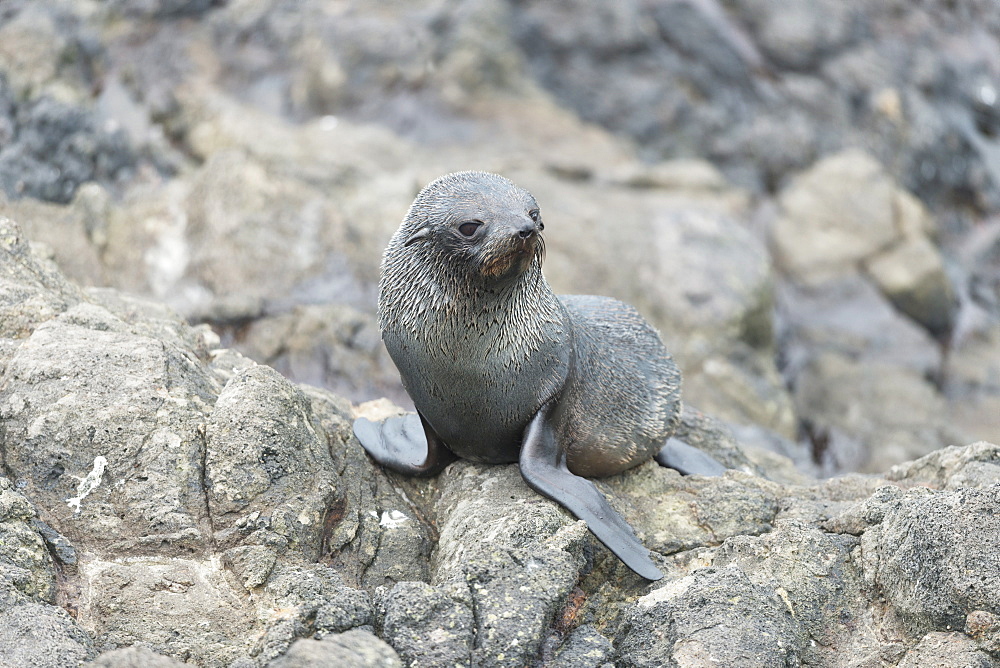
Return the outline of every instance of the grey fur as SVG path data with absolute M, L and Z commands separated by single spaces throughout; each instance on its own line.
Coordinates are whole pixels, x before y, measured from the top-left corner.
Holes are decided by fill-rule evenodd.
M 542 406 L 553 400 L 552 420 L 570 471 L 581 476 L 611 475 L 653 458 L 675 429 L 680 416 L 680 373 L 654 329 L 631 307 L 614 299 L 586 296 L 555 297 L 541 271 L 544 250 L 539 219 L 529 245 L 520 241 L 517 232 L 529 234 L 537 204 L 529 193 L 502 176 L 481 172 L 459 172 L 442 177 L 421 190 L 385 251 L 380 282 L 379 317 L 383 338 L 416 407 L 447 447 L 462 458 L 492 463 L 517 462 L 524 430 Z M 482 221 L 483 225 L 472 242 L 457 230 L 462 221 Z

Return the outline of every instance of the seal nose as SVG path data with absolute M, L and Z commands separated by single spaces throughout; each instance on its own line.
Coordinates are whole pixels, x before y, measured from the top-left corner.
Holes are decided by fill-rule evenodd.
M 527 239 L 533 236 L 537 233 L 537 229 L 533 222 L 527 225 L 522 226 L 517 232 L 517 236 L 522 239 Z

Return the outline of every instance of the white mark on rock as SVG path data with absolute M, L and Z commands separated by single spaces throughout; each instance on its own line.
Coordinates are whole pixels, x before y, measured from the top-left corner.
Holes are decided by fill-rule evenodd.
M 397 510 L 383 511 L 380 521 L 380 526 L 390 529 L 397 528 L 410 519 L 403 513 Z
M 16 392 L 10 396 L 8 402 L 11 417 L 19 413 L 25 408 L 25 402 Z
M 182 440 L 179 435 L 165 428 L 162 428 L 155 431 L 151 436 L 150 443 L 159 448 L 177 448 L 181 446 Z
M 94 459 L 93 468 L 79 483 L 77 489 L 78 493 L 76 497 L 71 498 L 66 501 L 69 506 L 76 513 L 80 512 L 82 500 L 101 484 L 103 474 L 107 464 L 107 459 L 103 456 L 99 455 Z

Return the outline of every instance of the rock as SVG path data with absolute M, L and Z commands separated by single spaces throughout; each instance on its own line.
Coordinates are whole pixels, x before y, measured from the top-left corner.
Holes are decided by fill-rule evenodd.
M 964 630 L 976 643 L 978 647 L 995 658 L 1000 652 L 1000 622 L 995 615 L 986 611 L 979 610 L 971 612 L 967 617 Z
M 863 584 L 852 554 L 859 541 L 851 536 L 835 536 L 794 521 L 779 524 L 773 532 L 759 536 L 739 536 L 727 539 L 715 554 L 713 560 L 713 568 L 737 567 L 752 582 L 782 600 L 809 641 L 800 645 L 797 654 L 805 665 L 835 665 L 842 655 L 863 656 L 878 647 L 879 641 L 865 625 L 868 613 Z
M 793 70 L 807 70 L 813 68 L 828 54 L 840 50 L 854 37 L 852 8 L 835 2 L 812 3 L 800 0 L 789 3 L 782 11 L 776 11 L 774 7 L 758 0 L 743 0 L 737 4 L 740 12 L 751 18 L 751 29 L 766 57 L 777 65 Z
M 883 470 L 898 462 L 923 455 L 952 443 L 966 440 L 963 435 L 953 430 L 946 421 L 947 411 L 945 401 L 923 377 L 909 370 L 880 363 L 859 363 L 835 354 L 825 354 L 806 367 L 798 379 L 794 396 L 798 413 L 807 417 L 818 461 L 829 470 L 856 469 L 871 472 Z M 863 443 L 879 443 L 878 448 L 868 453 Z
M 384 639 L 397 651 L 406 665 L 441 666 L 471 665 L 475 626 L 473 611 L 468 605 L 467 592 L 458 592 L 458 596 L 449 595 L 446 587 L 436 587 L 420 582 L 403 582 L 396 585 L 385 597 L 382 625 Z
M 0 251 L 3 260 L 0 264 L 0 294 L 3 298 L 0 314 L 0 334 L 7 338 L 18 339 L 26 338 L 39 324 L 62 312 L 83 298 L 81 289 L 66 280 L 54 264 L 32 247 L 19 226 L 8 218 L 0 217 Z
M 254 642 L 253 654 L 267 661 L 282 654 L 296 638 L 310 635 L 320 639 L 371 624 L 373 620 L 373 610 L 370 596 L 365 592 L 346 586 L 338 572 L 321 565 L 289 563 L 282 562 L 274 570 L 256 604 L 257 617 L 264 620 L 264 627 Z
M 296 641 L 285 655 L 268 663 L 267 668 L 322 668 L 326 666 L 342 666 L 346 668 L 400 668 L 404 665 L 397 654 L 385 643 L 366 630 L 353 630 L 345 633 L 327 637 L 323 641 L 304 638 Z
M 436 504 L 440 538 L 434 563 L 432 583 L 459 587 L 463 604 L 475 613 L 473 618 L 475 639 L 471 665 L 494 666 L 521 666 L 537 654 L 556 613 L 579 577 L 583 564 L 583 542 L 588 534 L 584 523 L 572 521 L 555 503 L 532 492 L 523 481 L 516 466 L 489 467 L 458 461 L 442 474 L 440 499 Z M 510 600 L 518 600 L 517 607 L 510 606 Z
M 932 243 L 924 236 L 902 241 L 897 246 L 875 256 L 866 263 L 866 269 L 896 308 L 918 322 L 939 339 L 946 338 L 953 328 L 957 309 L 957 300 L 939 253 Z
M 612 664 L 615 654 L 615 650 L 611 642 L 589 625 L 584 625 L 575 629 L 560 647 L 555 651 L 553 658 L 545 664 L 556 668 L 597 668 Z
M 776 291 L 776 306 L 779 316 L 778 329 L 782 339 L 783 371 L 790 384 L 795 385 L 804 366 L 826 352 L 838 353 L 863 362 L 884 364 L 911 370 L 924 377 L 940 373 L 942 359 L 940 348 L 925 331 L 893 309 L 887 300 L 870 282 L 859 276 L 853 275 L 812 287 L 781 284 Z
M 172 545 L 177 555 L 203 550 L 207 518 L 203 493 L 199 490 L 204 446 L 200 427 L 218 391 L 191 351 L 136 331 L 105 308 L 84 301 L 36 328 L 8 363 L 6 379 L 0 391 L 0 405 L 5 406 L 8 471 L 26 485 L 25 490 L 44 508 L 43 519 L 77 544 L 118 554 L 164 543 Z
M 10 587 L 14 587 L 23 595 L 37 601 L 55 603 L 56 579 L 55 567 L 44 540 L 33 525 L 36 512 L 28 499 L 14 490 L 8 478 L 0 478 L 0 562 L 4 566 L 0 578 Z
M 60 668 L 77 665 L 95 656 L 96 652 L 91 638 L 63 608 L 28 598 L 9 585 L 6 577 L 4 582 L 0 582 L 0 663 L 11 666 L 36 666 L 40 668 Z
M 685 405 L 682 411 L 681 419 L 674 436 L 688 444 L 698 448 L 711 455 L 728 468 L 755 472 L 750 461 L 737 443 L 732 434 L 721 421 Z
M 633 666 L 700 666 L 707 661 L 724 665 L 760 665 L 777 666 L 794 665 L 804 642 L 804 633 L 786 604 L 773 589 L 756 585 L 736 568 L 702 569 L 690 576 L 676 580 L 642 597 L 628 609 L 618 633 L 616 647 L 621 661 Z
M 251 358 L 273 367 L 284 375 L 302 382 L 330 389 L 338 394 L 366 400 L 387 396 L 400 405 L 411 405 L 408 396 L 402 391 L 398 373 L 382 344 L 376 317 L 345 305 L 311 305 L 295 307 L 289 312 L 259 318 L 240 330 L 239 348 Z
M 87 668 L 181 668 L 188 664 L 162 655 L 140 645 L 112 650 L 103 653 L 91 662 L 84 664 Z
M 152 557 L 121 562 L 87 559 L 80 564 L 82 580 L 80 624 L 94 635 L 99 646 L 125 647 L 139 643 L 167 656 L 190 658 L 205 666 L 224 666 L 249 652 L 256 623 L 245 613 L 245 605 L 237 591 L 228 586 L 224 572 L 217 560 L 172 559 Z
M 978 442 L 965 447 L 950 446 L 936 451 L 918 459 L 894 466 L 885 475 L 885 479 L 910 484 L 924 484 L 938 489 L 957 490 L 968 488 L 984 489 L 994 484 L 1000 477 L 1000 447 L 986 442 Z
M 650 462 L 634 469 L 630 473 L 606 479 L 606 484 L 628 501 L 628 511 L 623 514 L 645 538 L 645 544 L 657 552 L 669 554 L 702 546 L 719 544 L 728 537 L 735 535 L 765 533 L 772 528 L 771 523 L 777 511 L 777 487 L 753 475 L 735 471 L 729 472 L 722 479 L 706 479 L 699 476 L 683 477 L 671 470 Z
M 17 103 L 0 104 L 0 109 L 6 106 L 13 139 L 0 147 L 0 188 L 10 197 L 29 196 L 55 202 L 67 203 L 82 183 L 96 179 L 112 186 L 129 179 L 136 164 L 136 157 L 123 132 L 111 131 L 99 126 L 91 111 L 55 100 L 47 95 L 34 100 Z M 9 91 L 6 77 L 0 74 L 0 99 L 13 97 Z
M 933 632 L 925 635 L 917 645 L 908 651 L 901 661 L 897 664 L 899 668 L 919 668 L 923 666 L 939 666 L 943 668 L 992 668 L 998 664 L 985 653 L 977 648 L 975 643 L 967 636 L 958 632 Z
M 997 367 L 997 361 L 1000 357 L 1000 322 L 986 322 L 982 330 L 966 334 L 955 341 L 946 359 L 942 374 L 942 390 L 950 403 L 954 423 L 968 433 L 981 438 L 992 438 L 993 434 L 1000 433 L 1000 371 Z
M 325 510 L 332 501 L 336 488 L 328 446 L 321 430 L 313 422 L 310 403 L 304 395 L 273 370 L 263 366 L 254 366 L 234 375 L 219 394 L 205 428 L 205 478 L 208 489 L 208 508 L 218 540 L 225 540 L 231 532 L 226 530 L 249 517 L 259 518 L 254 527 L 264 529 L 280 536 L 284 545 L 311 560 L 318 558 Z
M 899 235 L 894 219 L 893 206 L 895 185 L 877 161 L 861 151 L 848 151 L 819 161 L 813 168 L 799 176 L 779 196 L 781 212 L 771 228 L 771 243 L 778 265 L 797 281 L 814 284 L 853 270 L 857 262 L 873 255 L 897 239 Z
M 1000 573 L 1000 556 L 994 548 L 994 537 L 1000 528 L 995 510 L 1000 494 L 1000 486 L 994 485 L 981 489 L 963 489 L 956 491 L 917 490 L 890 500 L 883 507 L 884 516 L 881 522 L 865 531 L 861 539 L 861 562 L 866 583 L 877 588 L 906 629 L 915 634 L 964 626 L 967 615 L 975 610 L 1000 610 L 995 574 Z
M 742 341 L 731 344 L 730 352 L 725 356 L 713 355 L 686 369 L 682 381 L 682 390 L 686 405 L 696 405 L 698 409 L 728 422 L 740 425 L 758 425 L 786 439 L 795 438 L 799 426 L 792 399 L 769 351 L 755 350 Z

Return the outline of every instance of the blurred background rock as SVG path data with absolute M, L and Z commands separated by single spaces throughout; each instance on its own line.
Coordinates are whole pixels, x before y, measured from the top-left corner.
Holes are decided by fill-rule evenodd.
M 4 0 L 0 5 L 0 213 L 18 221 L 76 283 L 122 289 L 164 301 L 193 323 L 209 322 L 228 344 L 287 375 L 361 401 L 382 396 L 406 404 L 395 370 L 382 349 L 374 314 L 380 253 L 419 187 L 444 172 L 465 169 L 500 171 L 535 194 L 548 225 L 546 275 L 557 292 L 602 293 L 631 302 L 656 324 L 685 371 L 685 401 L 732 424 L 741 442 L 785 453 L 810 472 L 879 471 L 946 445 L 1000 439 L 1000 9 L 993 0 L 821 0 L 628 0 L 612 3 L 559 0 L 439 0 L 364 2 L 305 0 Z

